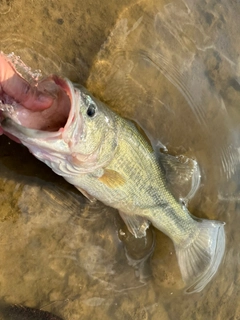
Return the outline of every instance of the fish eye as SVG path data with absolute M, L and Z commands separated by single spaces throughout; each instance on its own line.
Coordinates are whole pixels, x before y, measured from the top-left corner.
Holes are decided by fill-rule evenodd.
M 87 110 L 87 114 L 89 117 L 93 117 L 95 115 L 96 111 L 97 108 L 96 108 L 95 104 L 91 103 L 90 103 Z

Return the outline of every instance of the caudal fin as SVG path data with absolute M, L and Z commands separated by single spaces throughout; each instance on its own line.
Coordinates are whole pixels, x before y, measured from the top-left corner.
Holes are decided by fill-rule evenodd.
M 199 227 L 197 232 L 194 234 L 193 238 L 189 239 L 189 243 L 183 247 L 179 245 L 175 245 L 179 265 L 183 280 L 188 286 L 185 292 L 188 293 L 199 292 L 208 284 L 217 271 L 224 255 L 225 247 L 225 242 L 224 223 L 210 220 L 201 220 L 197 222 Z

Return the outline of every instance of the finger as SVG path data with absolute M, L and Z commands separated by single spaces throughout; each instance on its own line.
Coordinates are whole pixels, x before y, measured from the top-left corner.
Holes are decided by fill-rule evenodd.
M 8 62 L 4 56 L 0 54 L 0 83 L 3 91 L 17 102 L 21 104 L 28 109 L 35 111 L 40 111 L 49 108 L 52 104 L 54 98 L 46 92 L 39 91 L 37 87 L 32 86 L 17 73 L 16 72 L 10 62 Z

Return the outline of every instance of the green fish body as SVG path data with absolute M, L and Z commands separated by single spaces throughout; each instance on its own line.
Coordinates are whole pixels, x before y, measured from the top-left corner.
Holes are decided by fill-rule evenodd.
M 196 292 L 201 291 L 216 273 L 223 257 L 225 246 L 224 223 L 210 220 L 201 220 L 192 216 L 181 202 L 176 200 L 167 188 L 164 173 L 152 148 L 133 123 L 119 116 L 94 97 L 84 88 L 74 88 L 70 81 L 65 80 L 63 87 L 69 97 L 69 106 L 63 105 L 59 102 L 59 110 L 69 108 L 68 118 L 64 120 L 65 126 L 55 129 L 47 130 L 35 120 L 28 126 L 27 120 L 20 120 L 21 107 L 17 115 L 5 113 L 2 127 L 4 131 L 16 137 L 39 159 L 44 162 L 56 172 L 81 191 L 90 200 L 97 199 L 109 206 L 116 208 L 132 233 L 137 237 L 143 237 L 150 223 L 171 238 L 175 247 L 180 269 L 183 279 L 188 286 L 187 292 Z M 32 115 L 30 111 L 27 119 L 31 119 Z

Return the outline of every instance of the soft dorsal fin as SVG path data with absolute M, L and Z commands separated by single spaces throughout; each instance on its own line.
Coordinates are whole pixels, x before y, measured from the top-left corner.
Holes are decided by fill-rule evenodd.
M 181 155 L 176 157 L 171 155 L 160 152 L 159 158 L 162 165 L 166 173 L 166 179 L 169 187 L 177 199 L 179 198 L 186 203 L 194 196 L 200 185 L 201 176 L 199 167 L 197 161 L 186 157 Z

